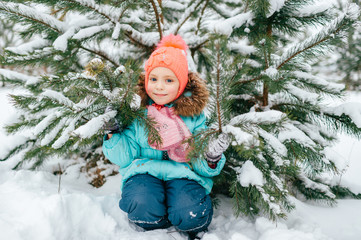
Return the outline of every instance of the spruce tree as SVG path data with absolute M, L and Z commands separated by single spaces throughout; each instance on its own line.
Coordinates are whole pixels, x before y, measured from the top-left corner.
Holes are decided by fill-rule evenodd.
M 335 200 L 335 189 L 323 180 L 323 173 L 338 173 L 336 161 L 329 153 L 329 148 L 340 130 L 359 137 L 361 125 L 350 110 L 352 106 L 344 105 L 333 108 L 325 106 L 322 101 L 324 96 L 341 97 L 343 86 L 327 82 L 312 73 L 312 62 L 317 61 L 318 55 L 327 53 L 329 45 L 338 42 L 345 32 L 357 18 L 358 8 L 354 5 L 348 8 L 339 16 L 334 15 L 326 9 L 319 11 L 309 11 L 315 5 L 309 0 L 271 1 L 262 0 L 252 1 L 199 0 L 157 1 L 32 0 L 21 3 L 10 1 L 0 1 L 0 13 L 10 19 L 24 24 L 21 34 L 29 43 L 6 50 L 1 63 L 8 66 L 27 66 L 47 68 L 48 75 L 25 76 L 9 71 L 0 77 L 21 87 L 27 89 L 28 93 L 12 97 L 14 104 L 24 112 L 18 122 L 6 127 L 11 134 L 27 128 L 32 134 L 23 142 L 10 151 L 6 158 L 24 153 L 23 161 L 31 161 L 35 167 L 55 155 L 68 156 L 72 154 L 79 156 L 92 155 L 95 161 L 103 161 L 102 156 L 98 154 L 102 140 L 101 126 L 111 117 L 117 117 L 124 127 L 135 118 L 142 119 L 142 111 L 139 107 L 134 89 L 144 61 L 149 55 L 161 37 L 170 33 L 182 35 L 189 46 L 188 58 L 191 71 L 198 71 L 207 79 L 212 95 L 208 110 L 209 130 L 196 136 L 193 143 L 205 149 L 209 138 L 223 132 L 230 135 L 234 141 L 226 153 L 228 159 L 222 174 L 217 178 L 214 193 L 223 193 L 232 197 L 235 203 L 235 213 L 250 215 L 264 214 L 272 219 L 285 216 L 294 207 L 289 196 L 302 196 L 308 199 L 320 199 L 332 204 Z M 306 39 L 300 39 L 300 35 L 308 26 L 318 24 L 323 27 L 318 33 Z M 152 134 L 152 123 L 144 119 L 144 123 Z M 104 109 L 110 104 L 114 110 L 104 115 Z M 346 193 L 348 189 L 338 188 L 338 192 Z
M 211 84 L 214 95 L 212 114 L 213 122 L 219 122 L 213 126 L 233 135 L 234 139 L 232 146 L 227 152 L 227 164 L 216 185 L 216 189 L 220 190 L 229 188 L 235 204 L 235 212 L 250 215 L 264 214 L 273 219 L 286 216 L 287 212 L 294 208 L 290 195 L 311 200 L 319 200 L 332 205 L 335 201 L 337 192 L 350 192 L 346 188 L 330 186 L 325 177 L 329 174 L 339 174 L 341 170 L 337 166 L 338 159 L 329 150 L 339 131 L 359 137 L 360 131 L 359 115 L 354 113 L 359 107 L 355 105 L 343 105 L 336 107 L 329 107 L 324 102 L 325 97 L 338 98 L 342 96 L 343 85 L 328 82 L 320 77 L 313 74 L 311 65 L 321 56 L 328 53 L 331 45 L 338 44 L 358 17 L 359 9 L 354 4 L 347 7 L 343 13 L 337 16 L 329 9 L 313 9 L 313 1 L 245 1 L 236 8 L 236 14 L 217 24 L 215 28 L 218 33 L 228 37 L 223 41 L 218 38 L 210 49 L 214 66 L 209 78 L 213 79 Z M 319 31 L 306 39 L 300 39 L 301 33 L 311 25 L 319 25 Z

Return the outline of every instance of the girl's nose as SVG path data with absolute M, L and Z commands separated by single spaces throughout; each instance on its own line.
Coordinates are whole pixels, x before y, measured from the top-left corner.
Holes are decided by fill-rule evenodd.
M 157 81 L 156 88 L 159 89 L 163 89 L 164 87 L 164 85 L 162 81 Z

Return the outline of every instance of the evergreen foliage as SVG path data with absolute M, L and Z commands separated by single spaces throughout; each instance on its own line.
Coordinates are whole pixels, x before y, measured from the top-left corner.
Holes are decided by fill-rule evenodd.
M 25 129 L 30 129 L 29 137 L 25 143 L 18 146 L 6 156 L 3 161 L 25 149 L 25 155 L 15 168 L 19 167 L 24 161 L 34 159 L 33 168 L 37 167 L 48 157 L 54 155 L 66 155 L 72 153 L 80 153 L 91 147 L 102 145 L 102 127 L 111 118 L 117 118 L 121 125 L 125 126 L 135 119 L 139 119 L 147 126 L 151 126 L 150 121 L 145 119 L 143 111 L 139 107 L 139 100 L 135 94 L 135 88 L 139 75 L 139 64 L 130 62 L 115 69 L 108 66 L 96 57 L 86 67 L 86 72 L 82 73 L 71 72 L 64 75 L 45 76 L 29 88 L 30 93 L 25 95 L 11 95 L 13 103 L 22 113 L 17 123 L 7 126 L 7 133 L 15 133 Z M 114 110 L 104 114 L 106 106 L 111 106 Z
M 337 196 L 354 196 L 347 189 L 329 185 L 324 178 L 325 174 L 338 174 L 337 158 L 330 153 L 329 148 L 340 132 L 360 137 L 360 107 L 345 105 L 334 107 L 327 106 L 322 102 L 325 96 L 342 97 L 343 85 L 330 83 L 312 73 L 311 64 L 330 51 L 329 46 L 338 43 L 357 19 L 359 10 L 357 6 L 351 5 L 338 15 L 328 9 L 313 9 L 314 0 L 268 1 L 264 0 L 250 1 L 203 0 L 153 1 L 35 0 L 17 4 L 12 1 L 0 1 L 0 14 L 23 24 L 22 36 L 30 42 L 7 50 L 2 59 L 3 65 L 43 67 L 48 68 L 49 74 L 42 76 L 32 76 L 20 75 L 14 71 L 0 72 L 0 78 L 27 89 L 28 93 L 12 97 L 14 104 L 22 113 L 19 121 L 7 127 L 8 133 L 16 133 L 28 129 L 31 133 L 27 139 L 10 151 L 6 159 L 21 153 L 25 154 L 18 166 L 24 161 L 32 160 L 34 168 L 53 155 L 90 154 L 100 147 L 102 139 L 101 127 L 108 118 L 115 117 L 125 126 L 135 119 L 141 120 L 148 128 L 152 138 L 157 139 L 157 135 L 152 128 L 152 122 L 146 121 L 136 100 L 135 87 L 143 61 L 147 58 L 161 37 L 170 33 L 183 35 L 189 47 L 188 57 L 191 71 L 199 71 L 208 81 L 212 96 L 207 110 L 209 126 L 208 131 L 198 134 L 193 142 L 199 155 L 206 146 L 209 138 L 221 132 L 227 133 L 233 138 L 232 146 L 226 151 L 227 162 L 222 174 L 215 179 L 214 193 L 222 193 L 233 197 L 236 214 L 255 215 L 262 214 L 272 219 L 283 217 L 294 207 L 290 196 L 301 196 L 306 199 L 320 200 L 333 205 Z M 309 27 L 319 25 L 318 33 L 305 39 L 299 36 Z M 115 111 L 104 114 L 104 109 L 110 104 Z
M 225 94 L 227 103 L 231 108 L 231 117 L 224 130 L 235 136 L 235 141 L 231 149 L 227 150 L 228 166 L 222 173 L 228 176 L 235 176 L 232 183 L 228 178 L 223 177 L 217 184 L 229 186 L 234 200 L 236 213 L 258 214 L 262 212 L 271 218 L 282 217 L 294 207 L 289 196 L 301 194 L 307 199 L 322 200 L 329 204 L 335 203 L 335 193 L 322 178 L 323 174 L 330 173 L 337 174 L 338 170 L 327 149 L 335 138 L 338 131 L 343 131 L 356 136 L 360 136 L 360 129 L 345 112 L 340 114 L 321 103 L 324 96 L 341 97 L 343 87 L 327 82 L 312 74 L 311 65 L 319 55 L 326 54 L 330 46 L 338 43 L 357 16 L 358 10 L 348 8 L 341 16 L 332 16 L 330 11 L 325 10 L 315 13 L 302 12 L 302 8 L 307 9 L 313 1 L 286 1 L 280 10 L 271 5 L 269 1 L 253 1 L 248 5 L 240 6 L 239 15 L 233 17 L 235 26 L 231 29 L 226 29 L 226 24 L 232 23 L 229 17 L 218 29 L 229 36 L 227 44 L 229 50 L 241 39 L 246 39 L 250 49 L 238 49 L 237 57 L 232 56 L 232 50 L 221 62 L 225 63 L 222 69 L 224 74 L 219 78 L 226 81 L 221 86 L 231 91 Z M 294 38 L 303 28 L 320 23 L 323 27 L 314 35 L 302 40 Z M 253 169 L 261 172 L 264 182 L 258 183 L 248 182 L 245 176 Z M 240 20 L 246 18 L 251 11 L 253 23 L 247 23 L 235 28 Z M 229 76 L 235 76 L 236 82 L 229 86 Z M 248 55 L 242 58 L 239 54 L 246 50 Z
M 14 34 L 12 32 L 14 25 L 15 24 L 6 20 L 7 19 L 0 18 L 0 30 L 2 34 L 1 33 L 0 42 L 0 53 L 3 53 L 3 49 L 7 47 L 13 42 L 14 42 L 15 38 Z
M 7 18 L 1 17 L 0 18 L 0 33 L 1 31 L 0 40 L 0 60 L 2 54 L 3 56 L 4 48 L 9 47 L 16 43 L 19 40 L 14 32 L 15 24 L 12 22 L 5 19 Z M 5 82 L 3 80 L 2 82 L 2 86 L 5 86 Z M 0 69 L 3 67 L 0 62 Z
M 336 51 L 341 55 L 337 60 L 336 65 L 343 77 L 343 81 L 345 84 L 347 89 L 354 90 L 359 90 L 361 85 L 361 49 L 360 45 L 361 37 L 361 27 L 360 23 L 361 17 L 358 17 L 359 24 L 355 26 L 351 27 L 347 33 L 347 37 L 345 43 L 341 45 L 337 46 Z M 355 4 L 360 5 L 360 0 L 352 0 Z M 344 12 L 344 6 L 341 2 L 340 6 L 340 10 Z

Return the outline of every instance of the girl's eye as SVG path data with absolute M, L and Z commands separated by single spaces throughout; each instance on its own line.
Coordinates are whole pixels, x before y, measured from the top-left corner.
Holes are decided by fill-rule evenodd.
M 173 80 L 171 79 L 167 79 L 166 82 L 169 83 L 173 82 Z
M 151 77 L 150 81 L 154 82 L 158 80 L 156 78 L 152 78 Z

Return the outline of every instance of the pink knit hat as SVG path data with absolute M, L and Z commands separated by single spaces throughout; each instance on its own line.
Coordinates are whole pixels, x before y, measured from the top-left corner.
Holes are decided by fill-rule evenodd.
M 178 79 L 180 84 L 177 96 L 174 100 L 178 98 L 183 92 L 188 82 L 188 64 L 186 55 L 186 51 L 188 47 L 184 40 L 183 40 L 181 36 L 177 35 L 170 34 L 170 35 L 163 37 L 158 44 L 156 49 L 151 55 L 145 64 L 145 88 L 147 92 L 147 88 L 149 79 L 149 75 L 152 70 L 157 67 L 165 67 L 173 71 Z

